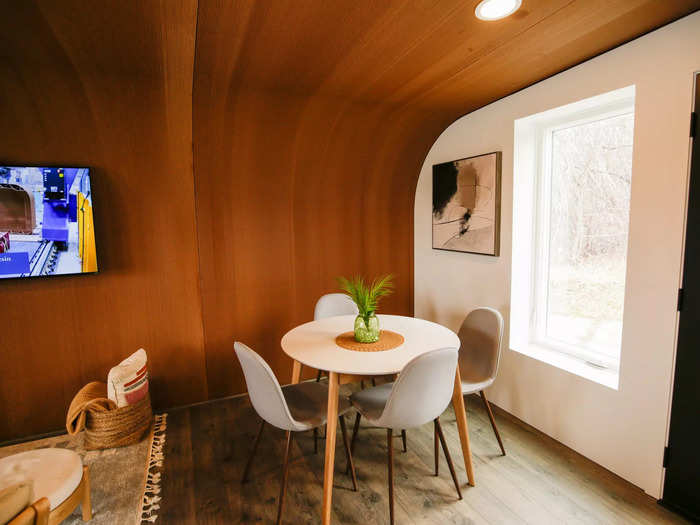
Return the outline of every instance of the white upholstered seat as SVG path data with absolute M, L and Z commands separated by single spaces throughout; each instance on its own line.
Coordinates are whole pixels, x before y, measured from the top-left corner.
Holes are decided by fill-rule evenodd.
M 411 360 L 401 372 L 396 382 L 386 384 L 354 393 L 351 397 L 351 402 L 370 423 L 380 427 L 398 429 L 420 426 L 437 418 L 447 407 L 451 399 L 453 380 L 457 364 L 457 349 L 446 348 L 425 353 Z
M 307 382 L 284 386 L 282 391 L 292 417 L 296 422 L 306 427 L 307 430 L 326 424 L 327 416 L 328 388 L 325 383 Z M 338 414 L 342 415 L 349 411 L 352 407 L 348 399 L 344 397 L 339 397 L 338 406 Z
M 361 417 L 365 417 L 371 425 L 387 428 L 387 436 L 390 524 L 394 523 L 393 443 L 392 438 L 393 429 L 404 429 L 419 426 L 434 420 L 436 444 L 435 448 L 437 465 L 437 441 L 439 436 L 458 496 L 462 498 L 456 474 L 439 421 L 439 416 L 447 407 L 451 399 L 458 358 L 457 348 L 443 348 L 422 354 L 414 358 L 405 365 L 396 381 L 353 393 L 350 399 L 352 404 L 358 411 L 353 434 L 354 445 Z
M 359 412 L 363 414 L 369 421 L 375 421 L 379 419 L 391 394 L 394 382 L 385 383 L 375 387 L 358 391 L 352 395 L 352 404 L 357 407 Z
M 466 317 L 459 331 L 460 344 L 459 357 L 459 364 L 462 381 L 462 391 L 463 395 L 481 391 L 491 385 L 495 380 L 498 371 L 504 327 L 504 322 L 502 316 L 497 310 L 486 307 L 480 307 L 471 311 Z
M 266 423 L 283 430 L 287 430 L 287 435 L 276 524 L 281 525 L 286 488 L 289 459 L 293 433 L 317 428 L 327 423 L 328 397 L 328 385 L 317 382 L 300 383 L 281 387 L 274 373 L 262 357 L 243 343 L 235 342 L 234 348 L 242 367 L 248 389 L 249 399 L 255 410 L 263 420 L 243 473 L 242 482 L 246 482 Z M 344 415 L 352 406 L 345 397 L 338 397 L 338 414 L 354 490 L 357 491 L 357 481 L 347 436 Z
M 81 481 L 83 473 L 83 466 L 79 455 L 71 450 L 49 448 L 29 451 L 10 456 L 0 459 L 0 489 L 18 483 L 29 481 L 33 482 L 34 496 L 35 500 L 46 497 L 50 504 L 50 509 L 53 510 L 69 497 L 76 489 Z
M 326 423 L 328 390 L 327 385 L 318 383 L 301 383 L 281 388 L 273 372 L 265 361 L 255 352 L 243 343 L 237 342 L 233 345 L 242 366 L 248 389 L 249 396 L 251 403 L 261 418 L 271 425 L 284 430 L 297 432 L 310 430 Z M 338 412 L 341 416 L 351 408 L 350 403 L 345 399 L 340 397 Z
M 484 404 L 500 448 L 503 455 L 507 454 L 498 430 L 493 413 L 484 391 L 488 387 L 495 381 L 498 372 L 504 329 L 504 322 L 501 314 L 496 309 L 485 307 L 480 307 L 471 311 L 465 318 L 458 334 L 461 342 L 459 353 L 459 365 L 461 378 L 462 394 L 465 395 L 478 392 Z

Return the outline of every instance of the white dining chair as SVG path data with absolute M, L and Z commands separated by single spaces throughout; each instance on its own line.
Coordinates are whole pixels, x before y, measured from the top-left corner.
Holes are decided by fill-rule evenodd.
M 330 293 L 320 297 L 316 303 L 314 311 L 314 320 L 317 320 L 329 317 L 343 315 L 357 315 L 359 312 L 355 303 L 345 293 Z
M 322 296 L 317 300 L 314 310 L 314 320 L 343 315 L 357 315 L 359 311 L 355 303 L 350 297 L 343 293 L 330 293 Z M 318 450 L 318 441 L 326 436 L 319 436 L 318 427 L 314 431 L 314 448 L 315 454 Z M 320 381 L 324 371 L 318 369 L 317 373 L 316 382 Z M 364 388 L 364 383 L 361 384 Z M 346 468 L 346 473 L 349 471 Z
M 343 315 L 358 315 L 359 311 L 356 304 L 345 293 L 329 293 L 320 297 L 316 303 L 314 311 L 314 320 Z M 317 452 L 318 448 L 317 444 L 319 439 L 324 439 L 325 436 L 319 434 L 318 429 L 314 429 L 314 451 Z M 407 452 L 407 440 L 405 429 L 401 431 L 401 436 L 403 447 L 403 451 Z M 316 380 L 318 383 L 321 379 L 324 371 L 318 369 Z M 371 381 L 373 386 L 376 386 L 376 379 L 372 377 Z M 364 389 L 364 380 L 360 380 L 361 389 Z M 357 430 L 357 424 L 360 423 L 356 420 L 355 433 Z M 348 473 L 348 467 L 345 472 Z
M 451 401 L 459 351 L 455 348 L 443 348 L 419 355 L 407 363 L 400 373 L 396 381 L 356 392 L 349 398 L 352 404 L 371 425 L 387 429 L 389 502 L 390 514 L 390 524 L 394 523 L 393 444 L 393 430 L 411 428 L 433 421 L 435 432 L 439 436 L 459 499 L 463 498 L 440 423 L 439 418 Z
M 234 347 L 243 370 L 251 403 L 262 420 L 261 424 L 243 474 L 242 483 L 247 482 L 251 466 L 261 438 L 265 423 L 286 431 L 286 442 L 278 507 L 277 524 L 281 523 L 285 496 L 290 452 L 293 432 L 300 432 L 315 429 L 326 423 L 328 395 L 328 386 L 322 383 L 306 382 L 280 387 L 275 375 L 263 358 L 243 343 L 235 342 Z M 349 468 L 352 475 L 353 490 L 357 492 L 357 481 L 352 456 L 350 451 L 345 422 L 343 415 L 352 408 L 347 399 L 340 397 L 338 404 L 339 419 Z
M 503 316 L 496 309 L 485 307 L 479 307 L 470 312 L 464 320 L 458 334 L 461 344 L 459 352 L 459 364 L 462 381 L 462 395 L 479 393 L 487 411 L 494 433 L 501 449 L 502 455 L 506 454 L 494 417 L 491 407 L 486 397 L 484 390 L 494 382 L 498 373 L 504 328 Z
M 358 315 L 359 311 L 356 304 L 345 293 L 330 293 L 322 296 L 317 300 L 314 310 L 314 320 L 343 315 Z M 316 381 L 320 381 L 323 371 L 318 369 Z

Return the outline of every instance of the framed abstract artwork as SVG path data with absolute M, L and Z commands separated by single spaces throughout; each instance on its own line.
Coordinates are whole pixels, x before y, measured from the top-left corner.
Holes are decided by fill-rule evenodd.
M 434 249 L 498 256 L 500 247 L 501 152 L 500 151 L 433 165 L 432 244 Z

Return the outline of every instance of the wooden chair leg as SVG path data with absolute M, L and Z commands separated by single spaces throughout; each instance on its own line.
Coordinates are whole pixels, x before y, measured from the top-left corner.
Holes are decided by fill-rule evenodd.
M 407 444 L 406 431 L 405 429 L 401 431 L 401 435 L 403 446 L 403 451 L 404 453 L 407 452 Z
M 435 476 L 439 476 L 439 446 L 438 442 L 439 442 L 437 426 L 437 421 L 434 421 L 434 447 L 435 469 Z
M 376 379 L 373 377 L 371 380 L 373 387 L 376 387 Z
M 341 415 L 339 418 L 341 429 L 344 447 L 346 452 L 347 464 L 346 473 L 349 468 L 351 474 L 353 485 L 353 489 L 356 493 L 358 489 L 355 469 L 347 433 L 346 425 L 344 416 Z
M 388 464 L 388 477 L 389 499 L 390 521 L 390 525 L 394 525 L 394 490 L 393 467 L 393 442 L 392 429 L 387 429 Z
M 83 521 L 90 521 L 92 517 L 90 483 L 89 470 L 88 466 L 83 466 L 83 492 L 81 501 L 81 505 L 82 517 Z
M 316 380 L 316 382 L 320 382 L 322 375 L 322 370 L 318 370 Z
M 357 412 L 353 428 L 352 438 L 350 444 L 350 451 L 351 455 L 354 455 L 356 438 L 359 430 L 360 423 L 361 417 L 361 413 Z M 348 474 L 347 468 L 345 473 Z
M 281 525 L 284 502 L 286 494 L 286 489 L 288 474 L 289 460 L 292 441 L 292 432 L 288 431 L 286 433 L 287 437 L 282 473 L 278 509 L 278 513 L 276 523 L 277 525 Z
M 33 525 L 48 525 L 49 521 L 50 509 L 50 502 L 46 497 L 42 497 L 42 498 L 32 504 L 32 506 L 36 512 L 36 520 Z
M 454 467 L 444 436 L 439 419 L 439 417 L 435 419 L 435 427 L 437 431 L 443 450 L 445 454 L 449 469 L 458 494 L 459 499 L 461 500 L 462 496 L 461 492 Z
M 483 401 L 489 417 L 493 430 L 498 442 L 503 456 L 505 456 L 506 452 L 496 425 L 494 417 L 490 404 L 487 399 L 483 390 L 481 390 L 480 394 Z
M 266 422 L 262 419 L 258 433 L 255 440 L 247 462 L 244 471 L 241 483 L 247 483 L 249 475 L 253 460 L 259 444 L 263 431 Z

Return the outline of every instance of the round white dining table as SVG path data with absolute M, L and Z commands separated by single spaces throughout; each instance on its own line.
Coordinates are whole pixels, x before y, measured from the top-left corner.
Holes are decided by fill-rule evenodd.
M 442 325 L 417 318 L 393 315 L 378 315 L 381 329 L 400 333 L 404 339 L 403 344 L 391 350 L 369 352 L 345 349 L 337 345 L 335 339 L 339 334 L 353 330 L 355 315 L 346 315 L 326 318 L 302 324 L 286 333 L 281 340 L 282 350 L 294 360 L 292 383 L 299 383 L 303 365 L 328 372 L 329 384 L 327 421 L 337 421 L 339 385 L 379 376 L 397 374 L 414 357 L 436 349 L 451 347 L 459 349 L 461 342 L 455 333 Z M 460 372 L 457 368 L 452 402 L 455 412 L 469 485 L 474 486 L 474 480 L 464 400 L 462 394 Z M 324 525 L 330 524 L 336 433 L 336 425 L 329 424 L 326 431 L 322 519 Z

